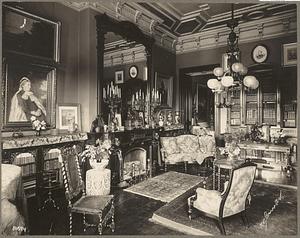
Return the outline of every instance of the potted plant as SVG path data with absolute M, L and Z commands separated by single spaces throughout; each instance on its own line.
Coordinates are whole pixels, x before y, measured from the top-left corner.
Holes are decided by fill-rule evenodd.
M 111 152 L 110 151 L 111 145 L 111 141 L 108 139 L 102 141 L 98 139 L 96 142 L 96 145 L 87 145 L 85 149 L 81 154 L 82 163 L 88 161 L 92 168 L 94 169 L 98 169 L 102 170 L 103 169 L 108 165 Z

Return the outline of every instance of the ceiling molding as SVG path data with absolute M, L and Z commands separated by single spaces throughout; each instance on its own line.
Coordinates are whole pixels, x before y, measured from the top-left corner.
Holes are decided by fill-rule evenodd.
M 169 51 L 178 54 L 215 47 L 226 46 L 229 30 L 225 22 L 231 18 L 231 13 L 227 12 L 215 15 L 210 17 L 205 10 L 205 6 L 200 7 L 194 11 L 183 14 L 180 10 L 175 8 L 171 3 L 157 2 L 155 4 L 156 8 L 166 8 L 174 18 L 179 18 L 179 24 L 170 32 L 163 23 L 163 19 L 159 17 L 136 2 L 127 2 L 123 0 L 111 0 L 113 1 L 89 2 L 63 2 L 61 3 L 77 11 L 81 11 L 90 8 L 101 13 L 105 13 L 109 16 L 119 21 L 126 20 L 134 23 L 146 34 L 152 36 L 155 40 L 155 44 L 160 46 Z M 297 14 L 296 9 L 289 7 L 285 7 L 290 4 L 279 4 L 260 3 L 235 10 L 235 17 L 240 18 L 245 17 L 249 12 L 258 11 L 254 17 L 260 18 L 261 11 L 269 12 L 273 10 L 273 16 L 267 16 L 268 13 L 261 19 L 247 21 L 245 22 L 241 21 L 238 27 L 239 35 L 239 42 L 245 42 L 277 37 L 296 32 L 297 28 L 296 23 Z M 196 27 L 189 32 L 181 34 L 178 38 L 172 31 L 177 29 L 189 19 L 195 18 L 195 14 L 203 20 L 207 19 L 206 27 L 200 26 Z
M 110 67 L 118 65 L 133 63 L 137 62 L 146 61 L 146 53 L 145 48 L 142 44 L 137 46 L 129 49 L 120 49 L 113 51 L 105 52 L 104 55 L 104 67 Z
M 277 21 L 272 20 L 266 21 L 263 25 L 258 22 L 256 25 L 248 23 L 243 25 L 241 24 L 239 27 L 239 43 L 243 43 L 257 41 L 274 38 L 280 37 L 291 34 L 296 33 L 297 27 L 296 16 L 289 16 L 289 27 L 290 28 L 286 29 L 286 22 L 284 22 L 284 19 L 277 19 Z M 176 54 L 180 54 L 218 47 L 222 47 L 227 46 L 227 40 L 229 32 L 229 29 L 225 31 L 223 27 L 223 31 L 220 31 L 220 28 L 213 31 L 209 31 L 196 34 L 192 38 L 191 36 L 183 38 L 184 37 L 179 38 L 179 43 L 176 47 Z M 216 42 L 216 36 L 218 36 L 218 40 Z M 262 33 L 259 32 L 262 31 Z

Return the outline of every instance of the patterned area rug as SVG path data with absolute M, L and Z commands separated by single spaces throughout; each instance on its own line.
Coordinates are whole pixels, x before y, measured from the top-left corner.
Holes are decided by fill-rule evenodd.
M 247 215 L 250 227 L 248 228 L 243 225 L 240 215 L 233 216 L 224 220 L 224 224 L 227 235 L 241 235 L 245 236 L 252 235 L 266 236 L 281 235 L 297 235 L 297 190 L 262 184 L 255 183 L 251 191 L 252 199 L 250 208 L 247 211 Z M 155 211 L 151 220 L 155 222 L 181 232 L 192 235 L 221 235 L 213 219 L 207 218 L 199 214 L 194 210 L 194 218 L 189 220 L 187 212 L 188 211 L 187 198 L 193 194 L 191 190 Z M 272 209 L 275 199 L 280 195 L 280 189 L 282 194 L 283 198 L 275 209 L 270 215 L 266 226 L 262 225 L 262 223 L 264 216 L 264 212 L 268 212 Z
M 203 180 L 201 177 L 172 171 L 165 173 L 149 179 L 134 185 L 124 190 L 133 193 L 147 197 L 164 202 L 169 202 L 201 183 Z

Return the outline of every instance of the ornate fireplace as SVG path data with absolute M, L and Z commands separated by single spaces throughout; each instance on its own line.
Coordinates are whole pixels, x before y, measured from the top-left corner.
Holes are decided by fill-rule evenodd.
M 131 180 L 136 178 L 140 178 L 142 176 L 147 176 L 149 171 L 147 167 L 147 150 L 141 147 L 133 147 L 124 153 L 123 160 L 121 164 L 120 170 L 120 174 L 121 174 L 120 178 L 127 181 L 127 180 Z

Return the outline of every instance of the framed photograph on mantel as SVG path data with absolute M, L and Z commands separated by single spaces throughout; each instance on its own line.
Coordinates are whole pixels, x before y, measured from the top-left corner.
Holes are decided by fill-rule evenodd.
M 3 5 L 3 20 L 2 24 L 3 40 L 3 47 L 4 51 L 21 54 L 25 55 L 32 56 L 47 60 L 51 62 L 59 62 L 60 28 L 61 25 L 60 22 L 55 22 L 32 14 L 11 6 Z
M 70 126 L 74 131 L 75 129 L 76 125 L 79 130 L 81 129 L 81 121 L 80 114 L 81 116 L 80 108 L 80 104 L 74 103 L 65 103 L 61 104 L 58 104 L 58 111 L 57 116 L 58 114 L 58 118 L 57 122 L 58 122 L 57 128 L 61 130 L 70 130 Z
M 297 63 L 297 43 L 291 43 L 289 44 L 284 44 L 283 47 L 283 66 L 295 66 Z
M 31 119 L 33 115 L 40 121 L 45 120 L 47 124 L 47 128 L 55 128 L 55 116 L 56 94 L 56 69 L 53 67 L 28 63 L 24 63 L 20 64 L 15 61 L 7 61 L 5 58 L 3 65 L 2 79 L 3 85 L 2 84 L 3 106 L 3 129 L 8 131 L 13 130 L 28 130 L 32 129 Z

